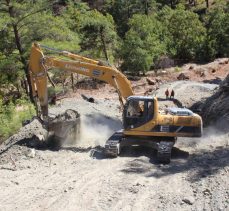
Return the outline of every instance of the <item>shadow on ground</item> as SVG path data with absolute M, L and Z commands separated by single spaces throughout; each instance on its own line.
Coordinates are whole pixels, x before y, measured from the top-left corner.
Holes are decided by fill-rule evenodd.
M 72 146 L 69 146 L 65 147 L 61 147 L 61 150 L 71 151 L 77 153 L 75 152 L 80 153 L 86 153 L 92 150 L 94 148 L 90 147 L 84 147 L 86 148 L 82 147 L 76 147 Z
M 162 101 L 172 101 L 176 107 L 177 106 L 179 108 L 183 108 L 183 104 L 181 103 L 182 102 L 175 98 L 170 99 L 162 98 L 159 97 L 157 98 L 159 102 Z
M 156 155 L 157 155 L 156 150 L 153 149 L 148 147 L 142 146 L 132 146 L 128 147 L 123 147 L 119 157 L 128 157 L 135 158 L 137 159 L 131 160 L 134 162 L 135 160 L 139 161 L 142 160 L 137 158 L 143 158 L 144 157 L 146 161 L 146 164 L 147 162 L 151 168 L 152 166 L 152 164 L 158 165 L 160 163 L 158 163 Z M 185 151 L 179 149 L 175 147 L 174 147 L 172 151 L 172 160 L 176 160 L 179 159 L 183 160 L 187 160 L 189 156 L 189 153 Z M 91 154 L 92 157 L 99 160 L 104 159 L 108 159 L 104 154 L 104 148 L 98 146 L 94 148 L 93 147 Z M 138 168 L 134 169 L 132 163 L 131 166 L 132 170 L 126 169 L 125 169 L 122 171 L 127 173 L 130 172 L 134 171 L 132 172 L 138 173 L 138 169 L 140 174 L 141 173 L 144 171 L 139 170 L 143 168 Z M 110 159 L 114 159 L 116 158 L 112 158 Z
M 203 81 L 204 83 L 215 84 L 219 85 L 222 81 L 222 79 L 218 77 L 215 78 L 210 80 L 205 80 Z
M 141 174 L 147 177 L 151 177 L 160 178 L 170 175 L 174 175 L 178 173 L 187 172 L 187 178 L 185 178 L 191 182 L 194 182 L 206 177 L 213 176 L 226 167 L 229 166 L 229 147 L 225 146 L 217 147 L 208 151 L 206 150 L 200 150 L 197 152 L 189 155 L 188 151 L 184 151 L 175 147 L 173 148 L 172 155 L 171 164 L 163 165 L 157 162 L 156 151 L 150 148 L 141 146 L 142 147 L 124 147 L 119 157 L 128 157 L 134 159 L 127 161 L 120 171 L 127 174 Z M 81 147 L 70 146 L 66 146 L 61 148 L 60 150 L 68 150 L 74 152 L 82 153 L 86 153 L 90 152 L 90 156 L 95 159 L 99 160 L 106 159 L 110 159 L 112 163 L 112 158 L 107 158 L 104 154 L 104 148 L 100 146 L 83 148 Z M 56 151 L 56 149 L 49 149 L 46 147 L 40 147 L 39 150 L 51 150 Z M 18 143 L 23 145 L 27 142 L 20 142 Z
M 198 181 L 202 178 L 211 176 L 216 174 L 222 169 L 229 165 L 229 147 L 219 147 L 211 151 L 204 151 L 204 150 L 194 153 L 189 156 L 187 152 L 177 149 L 179 148 L 174 148 L 172 155 L 172 160 L 170 164 L 166 165 L 158 165 L 155 158 L 155 152 L 150 158 L 147 154 L 143 154 L 149 158 L 149 160 L 142 158 L 137 158 L 128 162 L 125 167 L 121 171 L 125 173 L 132 173 L 145 174 L 146 177 L 154 177 L 159 178 L 170 175 L 185 172 L 189 172 L 187 175 L 187 179 L 192 182 Z M 153 167 L 152 164 L 156 164 Z
M 131 157 L 135 158 L 127 163 L 125 167 L 121 171 L 125 173 L 137 173 L 139 174 L 146 173 L 148 174 L 154 172 L 154 170 L 161 166 L 166 166 L 168 165 L 163 165 L 158 162 L 157 157 L 157 151 L 148 147 L 144 147 L 140 146 L 142 147 L 130 147 L 125 149 L 121 152 L 120 157 Z M 175 147 L 173 147 L 171 161 L 172 159 L 171 163 L 176 162 L 177 159 L 181 162 L 186 162 L 189 156 L 189 153 L 185 151 L 179 149 Z

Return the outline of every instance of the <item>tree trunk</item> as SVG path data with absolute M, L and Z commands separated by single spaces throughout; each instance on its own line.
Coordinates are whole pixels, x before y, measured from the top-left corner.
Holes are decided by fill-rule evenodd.
M 206 4 L 206 7 L 209 8 L 209 0 L 205 0 Z
M 62 83 L 63 93 L 62 91 L 63 95 L 65 91 L 65 80 L 63 78 Z
M 130 17 L 130 7 L 129 2 L 127 2 L 128 6 L 127 4 L 127 14 L 129 20 Z
M 148 15 L 149 13 L 149 9 L 148 0 L 145 0 L 145 15 L 149 16 Z
M 173 0 L 170 0 L 170 7 L 173 8 Z
M 104 32 L 103 34 L 104 30 L 102 27 L 100 30 L 100 36 L 102 44 L 104 54 L 107 61 L 109 62 L 109 60 L 106 46 L 104 34 Z
M 29 93 L 26 86 L 26 92 L 27 94 L 30 98 L 31 102 L 34 102 L 32 92 L 32 88 L 29 72 L 26 60 L 24 57 L 24 51 L 23 51 L 20 38 L 17 27 L 16 25 L 13 25 L 13 27 L 15 38 L 16 45 L 19 52 L 20 58 L 21 63 L 23 64 L 23 68 L 25 73 L 26 78 L 29 89 Z
M 79 76 L 79 74 L 77 72 L 76 83 L 77 84 L 76 88 L 78 88 Z
M 71 77 L 72 89 L 74 93 L 74 76 L 72 72 L 71 75 Z
M 17 85 L 16 83 L 16 88 L 19 96 L 22 96 L 21 91 L 20 82 L 18 81 Z
M 32 92 L 32 88 L 31 84 L 30 77 L 27 65 L 26 59 L 24 58 L 24 54 L 25 52 L 22 47 L 21 41 L 18 29 L 16 24 L 14 23 L 13 22 L 12 26 L 14 34 L 14 35 L 16 46 L 19 52 L 20 60 L 23 65 L 23 67 L 27 81 L 29 88 L 29 92 L 28 94 L 26 89 L 26 93 L 29 95 L 31 102 L 34 102 Z M 15 18 L 15 14 L 13 8 L 13 6 L 10 6 L 10 0 L 6 0 L 7 5 L 8 7 L 8 11 L 11 18 Z
M 27 95 L 29 96 L 28 84 L 26 78 L 23 77 L 23 83 L 24 89 Z

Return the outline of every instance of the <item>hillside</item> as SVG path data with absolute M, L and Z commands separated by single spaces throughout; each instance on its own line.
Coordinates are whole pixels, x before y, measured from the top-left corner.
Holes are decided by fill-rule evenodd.
M 172 161 L 168 166 L 157 163 L 156 152 L 149 148 L 139 147 L 124 149 L 119 157 L 115 159 L 104 158 L 103 149 L 104 143 L 113 132 L 122 128 L 120 106 L 114 89 L 104 86 L 93 90 L 78 89 L 78 94 L 70 94 L 50 110 L 50 115 L 59 114 L 67 109 L 77 109 L 81 116 L 81 138 L 74 143 L 66 143 L 61 149 L 57 150 L 37 146 L 37 142 L 43 140 L 44 129 L 40 122 L 35 119 L 8 140 L 9 146 L 16 141 L 18 144 L 8 147 L 7 151 L 1 152 L 5 145 L 0 146 L 0 170 L 1 174 L 0 183 L 1 191 L 0 200 L 3 210 L 13 210 L 16 206 L 18 210 L 76 210 L 154 210 L 201 210 L 205 209 L 224 210 L 228 208 L 227 200 L 228 196 L 228 159 L 229 155 L 228 146 L 228 130 L 223 133 L 212 127 L 205 128 L 203 137 L 194 139 L 188 138 L 179 138 L 172 152 Z M 218 89 L 218 84 L 213 84 L 191 81 L 164 81 L 168 76 L 164 75 L 160 77 L 163 82 L 158 85 L 157 94 L 158 98 L 164 98 L 165 88 L 174 89 L 176 93 L 176 98 L 184 105 L 192 105 L 205 98 L 208 103 L 212 98 L 215 106 L 219 101 L 218 107 L 222 106 L 222 102 L 216 96 L 225 97 L 223 90 L 227 87 L 228 76 Z M 87 102 L 79 96 L 83 93 L 94 97 L 95 103 Z M 143 81 L 137 81 L 138 91 L 147 90 L 145 85 L 141 85 Z M 161 110 L 164 105 L 175 106 L 172 101 L 164 101 L 160 106 Z M 215 71 L 222 74 L 222 68 L 227 73 L 226 64 Z M 209 117 L 217 111 L 209 108 Z M 184 94 L 187 89 L 191 90 L 192 96 Z M 227 107 L 223 107 L 226 115 L 228 113 Z M 166 73 L 172 75 L 180 73 Z M 209 64 L 209 74 L 211 69 Z

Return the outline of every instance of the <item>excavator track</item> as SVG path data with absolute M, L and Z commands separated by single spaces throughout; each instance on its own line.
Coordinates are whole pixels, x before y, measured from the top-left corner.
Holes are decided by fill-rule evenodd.
M 166 164 L 170 163 L 171 158 L 171 154 L 172 148 L 174 144 L 174 142 L 170 141 L 162 141 L 158 143 L 157 154 L 157 158 L 160 163 L 162 163 Z
M 113 134 L 106 142 L 104 152 L 107 157 L 111 157 L 115 158 L 116 157 L 120 154 L 120 142 L 122 138 L 122 133 L 117 132 Z
M 106 142 L 105 147 L 105 155 L 109 157 L 117 157 L 119 154 L 120 149 L 119 148 L 119 141 L 117 140 L 110 140 Z
M 122 132 L 118 131 L 118 132 L 114 133 L 107 141 L 105 145 L 104 153 L 107 157 L 111 157 L 115 158 L 116 157 L 120 154 L 121 150 L 122 147 L 127 146 L 139 145 L 140 146 L 147 146 L 153 148 L 157 150 L 157 159 L 159 163 L 166 164 L 170 163 L 172 147 L 174 146 L 175 142 L 176 139 L 172 137 L 167 138 L 167 140 L 160 138 L 162 137 L 157 137 L 152 140 L 152 137 L 148 138 L 138 137 L 139 138 L 133 137 L 128 137 L 124 136 Z

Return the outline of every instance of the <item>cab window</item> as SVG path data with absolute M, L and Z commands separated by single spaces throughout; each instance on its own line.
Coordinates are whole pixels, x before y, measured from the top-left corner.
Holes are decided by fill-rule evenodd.
M 130 100 L 126 106 L 124 110 L 124 127 L 125 129 L 138 127 L 146 123 L 154 117 L 154 105 L 153 100 Z
M 130 101 L 127 109 L 127 117 L 131 118 L 132 117 L 134 118 L 138 117 L 142 117 L 144 112 L 144 101 Z

